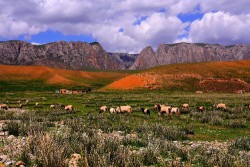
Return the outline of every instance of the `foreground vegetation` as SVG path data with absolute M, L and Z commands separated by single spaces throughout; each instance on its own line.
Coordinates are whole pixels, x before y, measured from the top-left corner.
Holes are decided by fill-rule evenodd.
M 0 93 L 1 98 L 0 101 L 4 103 L 8 101 L 10 107 L 17 107 L 17 101 L 21 100 L 23 104 L 28 98 L 31 102 L 27 105 L 23 105 L 23 110 L 9 111 L 1 111 L 0 120 L 5 120 L 3 130 L 9 132 L 9 135 L 14 135 L 18 139 L 22 139 L 26 141 L 18 152 L 14 149 L 3 149 L 5 154 L 9 154 L 15 160 L 23 160 L 29 166 L 36 164 L 39 166 L 66 166 L 65 159 L 70 158 L 71 154 L 76 153 L 80 154 L 81 158 L 78 162 L 80 166 L 148 166 L 152 165 L 163 166 L 250 166 L 250 109 L 243 106 L 249 102 L 250 94 L 222 94 L 212 93 L 208 94 L 178 93 L 151 91 L 153 92 L 92 92 L 87 94 L 75 95 L 63 95 L 50 92 L 41 93 L 33 92 L 7 93 Z M 158 103 L 165 104 L 179 107 L 183 103 L 189 103 L 190 109 L 182 112 L 181 116 L 160 116 L 152 110 L 153 106 Z M 99 106 L 106 105 L 109 107 L 116 107 L 120 105 L 131 105 L 133 109 L 133 114 L 115 114 L 105 113 L 99 114 Z M 50 104 L 72 104 L 75 108 L 74 112 L 65 111 L 59 108 L 54 109 L 50 109 Z M 212 105 L 220 102 L 227 104 L 228 110 L 215 110 Z M 150 117 L 145 115 L 140 111 L 140 107 L 152 109 Z M 11 146 L 14 144 L 6 140 L 2 140 L 1 147 Z M 202 112 L 197 112 L 196 107 L 201 105 L 206 107 L 206 111 Z M 39 105 L 35 106 L 38 101 Z

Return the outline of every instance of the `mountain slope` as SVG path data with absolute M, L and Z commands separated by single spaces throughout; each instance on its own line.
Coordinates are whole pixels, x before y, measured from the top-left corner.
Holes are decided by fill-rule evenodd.
M 225 62 L 213 62 L 199 63 L 177 64 L 161 66 L 146 70 L 139 73 L 127 76 L 121 79 L 116 81 L 109 85 L 104 88 L 104 90 L 116 90 L 149 89 L 162 89 L 166 90 L 179 91 L 192 91 L 201 90 L 205 92 L 211 92 L 209 91 L 220 92 L 234 92 L 238 90 L 244 90 L 249 91 L 250 87 L 250 60 L 243 60 L 245 61 Z

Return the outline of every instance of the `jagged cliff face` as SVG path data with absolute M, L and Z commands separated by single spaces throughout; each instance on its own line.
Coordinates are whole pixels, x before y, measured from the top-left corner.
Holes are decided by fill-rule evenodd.
M 119 69 L 119 66 L 108 54 L 102 47 L 100 44 L 96 43 L 90 44 L 82 42 L 70 42 L 68 43 L 63 41 L 59 42 L 51 43 L 43 45 L 34 45 L 21 41 L 10 41 L 6 42 L 0 42 L 0 64 L 17 65 L 40 65 L 58 68 L 71 69 L 104 69 L 115 70 Z
M 145 69 L 159 65 L 172 64 L 190 62 L 196 62 L 219 61 L 228 61 L 239 60 L 250 59 L 250 45 L 240 45 L 226 46 L 206 44 L 196 44 L 182 43 L 177 44 L 160 44 L 158 48 L 155 53 L 152 48 L 148 47 L 142 50 L 135 62 L 130 69 Z
M 134 63 L 136 59 L 138 56 L 138 54 L 121 53 L 109 53 L 111 52 L 107 53 L 110 55 L 113 60 L 115 60 L 119 67 L 119 69 L 126 70 L 124 69 L 129 69 Z

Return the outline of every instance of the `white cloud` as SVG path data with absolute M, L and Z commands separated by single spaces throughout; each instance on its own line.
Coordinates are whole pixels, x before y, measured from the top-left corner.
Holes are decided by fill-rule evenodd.
M 0 0 L 0 37 L 9 38 L 16 38 L 21 35 L 29 37 L 40 32 L 43 32 L 49 29 L 61 32 L 66 35 L 79 35 L 92 34 L 104 47 L 108 51 L 128 51 L 137 52 L 149 45 L 155 47 L 161 43 L 169 43 L 181 41 L 210 42 L 225 43 L 239 43 L 246 42 L 250 43 L 248 39 L 250 39 L 248 35 L 242 35 L 243 33 L 250 34 L 246 28 L 249 21 L 249 10 L 250 0 L 182 0 L 118 0 L 24 0 L 20 1 L 14 0 Z M 190 33 L 185 30 L 189 23 L 183 23 L 178 19 L 177 15 L 181 13 L 191 13 L 196 11 L 200 4 L 201 11 L 206 13 L 201 20 L 197 20 L 191 23 Z M 141 17 L 148 17 L 138 25 L 132 24 Z M 118 32 L 122 27 L 125 32 Z M 185 37 L 185 34 L 189 34 L 189 38 Z M 213 11 L 220 11 L 216 13 L 210 13 Z M 183 38 L 179 39 L 180 35 Z M 165 12 L 158 12 L 163 10 Z
M 215 12 L 217 13 L 209 13 L 205 14 L 203 18 L 201 20 L 197 20 L 192 23 L 190 28 L 189 39 L 195 42 L 213 43 L 226 44 L 224 45 L 239 43 L 250 43 L 250 35 L 249 31 L 250 23 L 250 14 L 246 15 L 233 15 L 229 13 L 219 12 Z

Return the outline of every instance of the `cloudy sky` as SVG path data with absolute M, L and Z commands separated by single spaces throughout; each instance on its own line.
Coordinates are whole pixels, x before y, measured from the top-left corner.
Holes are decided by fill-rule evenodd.
M 96 41 L 102 44 L 105 50 L 109 51 L 126 52 L 138 52 L 149 45 L 155 48 L 162 43 L 190 42 L 195 43 L 214 43 L 226 45 L 237 44 L 250 44 L 250 0 L 0 0 L 0 41 L 17 39 L 40 44 L 61 40 L 68 41 L 81 41 L 92 42 Z

